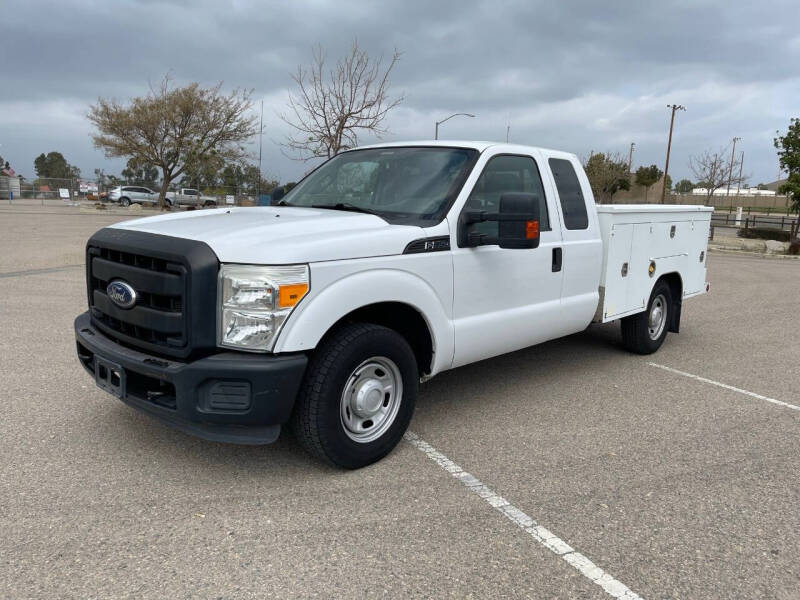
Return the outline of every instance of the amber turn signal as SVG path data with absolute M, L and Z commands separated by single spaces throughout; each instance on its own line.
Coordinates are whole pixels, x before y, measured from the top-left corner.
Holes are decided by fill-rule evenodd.
M 304 283 L 298 284 L 288 284 L 280 285 L 279 294 L 279 308 L 289 308 L 296 305 L 308 291 L 308 284 Z
M 538 220 L 530 220 L 526 222 L 526 239 L 535 239 L 539 237 L 539 224 Z

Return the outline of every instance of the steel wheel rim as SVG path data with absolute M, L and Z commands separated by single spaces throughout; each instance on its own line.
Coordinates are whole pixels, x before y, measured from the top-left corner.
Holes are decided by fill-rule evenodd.
M 359 443 L 369 443 L 379 438 L 391 427 L 397 416 L 402 399 L 402 377 L 399 369 L 393 361 L 385 357 L 370 357 L 355 368 L 347 379 L 340 401 L 340 420 L 345 434 L 352 440 Z
M 648 317 L 648 332 L 651 340 L 657 340 L 663 333 L 666 323 L 668 310 L 665 295 L 659 294 L 653 301 L 651 305 Z

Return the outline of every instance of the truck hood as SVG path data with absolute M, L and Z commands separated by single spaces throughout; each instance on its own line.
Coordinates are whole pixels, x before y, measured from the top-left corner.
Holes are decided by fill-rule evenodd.
M 114 224 L 113 228 L 131 230 L 201 241 L 210 246 L 221 262 L 263 264 L 280 264 L 303 263 L 401 254 L 409 242 L 424 236 L 423 229 L 417 226 L 393 225 L 374 215 L 334 210 L 292 207 L 255 207 L 190 211 L 143 218 Z

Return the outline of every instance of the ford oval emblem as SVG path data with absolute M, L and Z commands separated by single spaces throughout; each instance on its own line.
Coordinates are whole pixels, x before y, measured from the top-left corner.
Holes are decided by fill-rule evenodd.
M 137 297 L 136 292 L 132 286 L 121 280 L 114 280 L 109 283 L 106 290 L 108 296 L 118 307 L 125 309 L 130 309 L 135 305 Z

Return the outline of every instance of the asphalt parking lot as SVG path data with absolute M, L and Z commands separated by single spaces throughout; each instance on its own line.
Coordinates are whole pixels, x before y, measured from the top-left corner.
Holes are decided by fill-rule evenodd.
M 386 460 L 356 472 L 335 471 L 310 459 L 287 434 L 268 447 L 240 447 L 200 441 L 161 426 L 97 389 L 76 360 L 71 321 L 86 308 L 82 246 L 93 231 L 121 217 L 76 214 L 68 209 L 0 209 L 0 404 L 0 598 L 360 598 L 364 597 L 543 598 L 800 598 L 800 327 L 800 261 L 710 254 L 711 294 L 685 302 L 681 332 L 650 358 L 622 351 L 617 324 L 590 328 L 584 333 L 443 374 L 423 385 L 411 429 L 418 438 L 402 443 Z M 526 518 L 533 519 L 576 552 L 549 549 Z M 458 468 L 472 475 L 496 495 L 480 494 Z M 577 552 L 599 569 L 575 568 Z

